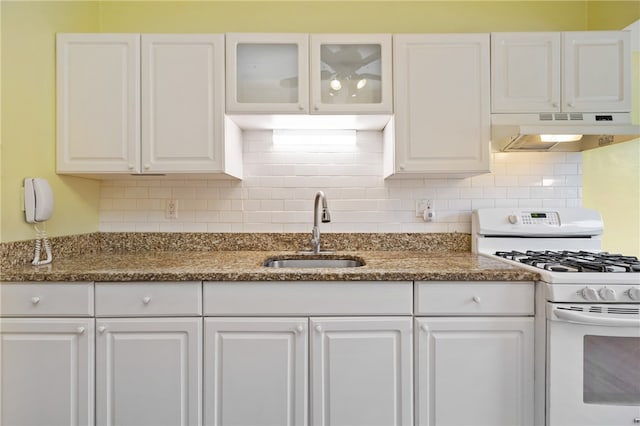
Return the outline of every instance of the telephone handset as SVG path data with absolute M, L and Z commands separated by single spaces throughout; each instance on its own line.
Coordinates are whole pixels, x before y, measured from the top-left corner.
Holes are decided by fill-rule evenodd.
M 47 237 L 44 222 L 51 218 L 53 211 L 53 193 L 48 181 L 42 178 L 25 178 L 24 183 L 24 197 L 25 217 L 27 222 L 34 224 L 36 233 L 34 258 L 32 264 L 37 266 L 52 263 L 52 258 L 51 247 Z M 45 258 L 41 260 L 41 254 L 44 247 Z M 42 229 L 38 228 L 38 223 L 42 223 Z
M 25 178 L 24 183 L 25 214 L 27 223 L 38 223 L 46 221 L 52 216 L 53 210 L 53 193 L 47 180 L 42 178 Z

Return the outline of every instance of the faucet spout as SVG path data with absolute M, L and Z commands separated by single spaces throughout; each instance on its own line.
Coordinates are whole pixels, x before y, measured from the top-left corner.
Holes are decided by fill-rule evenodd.
M 321 216 L 321 220 L 323 223 L 327 223 L 331 221 L 330 213 L 328 209 L 325 195 L 323 191 L 317 191 L 315 195 L 314 204 L 314 217 L 311 242 L 312 246 L 312 250 L 314 254 L 319 254 L 321 250 L 320 249 L 320 233 L 318 219 L 319 215 L 318 214 L 320 205 L 320 201 L 322 203 Z

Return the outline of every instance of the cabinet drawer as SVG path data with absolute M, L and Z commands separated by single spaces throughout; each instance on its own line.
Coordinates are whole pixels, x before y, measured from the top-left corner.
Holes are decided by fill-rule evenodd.
M 278 316 L 301 315 L 412 315 L 412 283 L 384 281 L 366 282 L 281 281 L 279 282 L 205 282 L 204 287 L 204 307 L 205 315 L 235 316 L 250 315 Z
M 96 283 L 96 316 L 200 316 L 202 311 L 202 294 L 200 282 L 155 282 L 151 283 L 133 282 L 131 283 Z
M 0 287 L 0 315 L 5 316 L 93 316 L 93 284 L 88 282 L 71 283 L 61 282 L 48 282 L 46 283 L 3 283 Z
M 454 282 L 415 282 L 415 315 L 534 315 L 534 282 Z

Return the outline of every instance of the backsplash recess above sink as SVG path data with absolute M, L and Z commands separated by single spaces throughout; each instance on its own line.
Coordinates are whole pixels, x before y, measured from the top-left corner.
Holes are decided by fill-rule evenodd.
M 463 179 L 444 179 L 384 180 L 381 175 L 383 161 L 382 134 L 375 131 L 358 131 L 356 145 L 349 150 L 318 146 L 281 149 L 273 145 L 271 131 L 244 131 L 244 180 L 232 181 L 201 178 L 183 179 L 164 177 L 129 177 L 102 181 L 100 200 L 100 232 L 212 232 L 216 233 L 255 232 L 310 232 L 313 224 L 312 210 L 313 196 L 318 189 L 324 191 L 331 203 L 332 223 L 323 224 L 322 234 L 363 232 L 368 233 L 424 232 L 431 233 L 470 233 L 472 209 L 489 207 L 581 207 L 582 190 L 581 181 L 582 154 L 558 152 L 542 153 L 493 153 L 492 173 Z M 431 200 L 437 219 L 427 223 L 415 214 L 416 200 Z M 167 211 L 169 199 L 177 202 L 177 217 L 171 220 Z

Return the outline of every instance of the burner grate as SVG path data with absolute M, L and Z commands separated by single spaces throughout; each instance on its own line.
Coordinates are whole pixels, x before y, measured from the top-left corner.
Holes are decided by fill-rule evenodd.
M 495 255 L 511 260 L 554 272 L 600 272 L 605 273 L 612 272 L 616 273 L 625 272 L 640 272 L 640 262 L 636 256 L 627 256 L 605 252 L 571 251 L 534 250 L 529 250 L 525 252 L 517 251 L 498 251 Z

